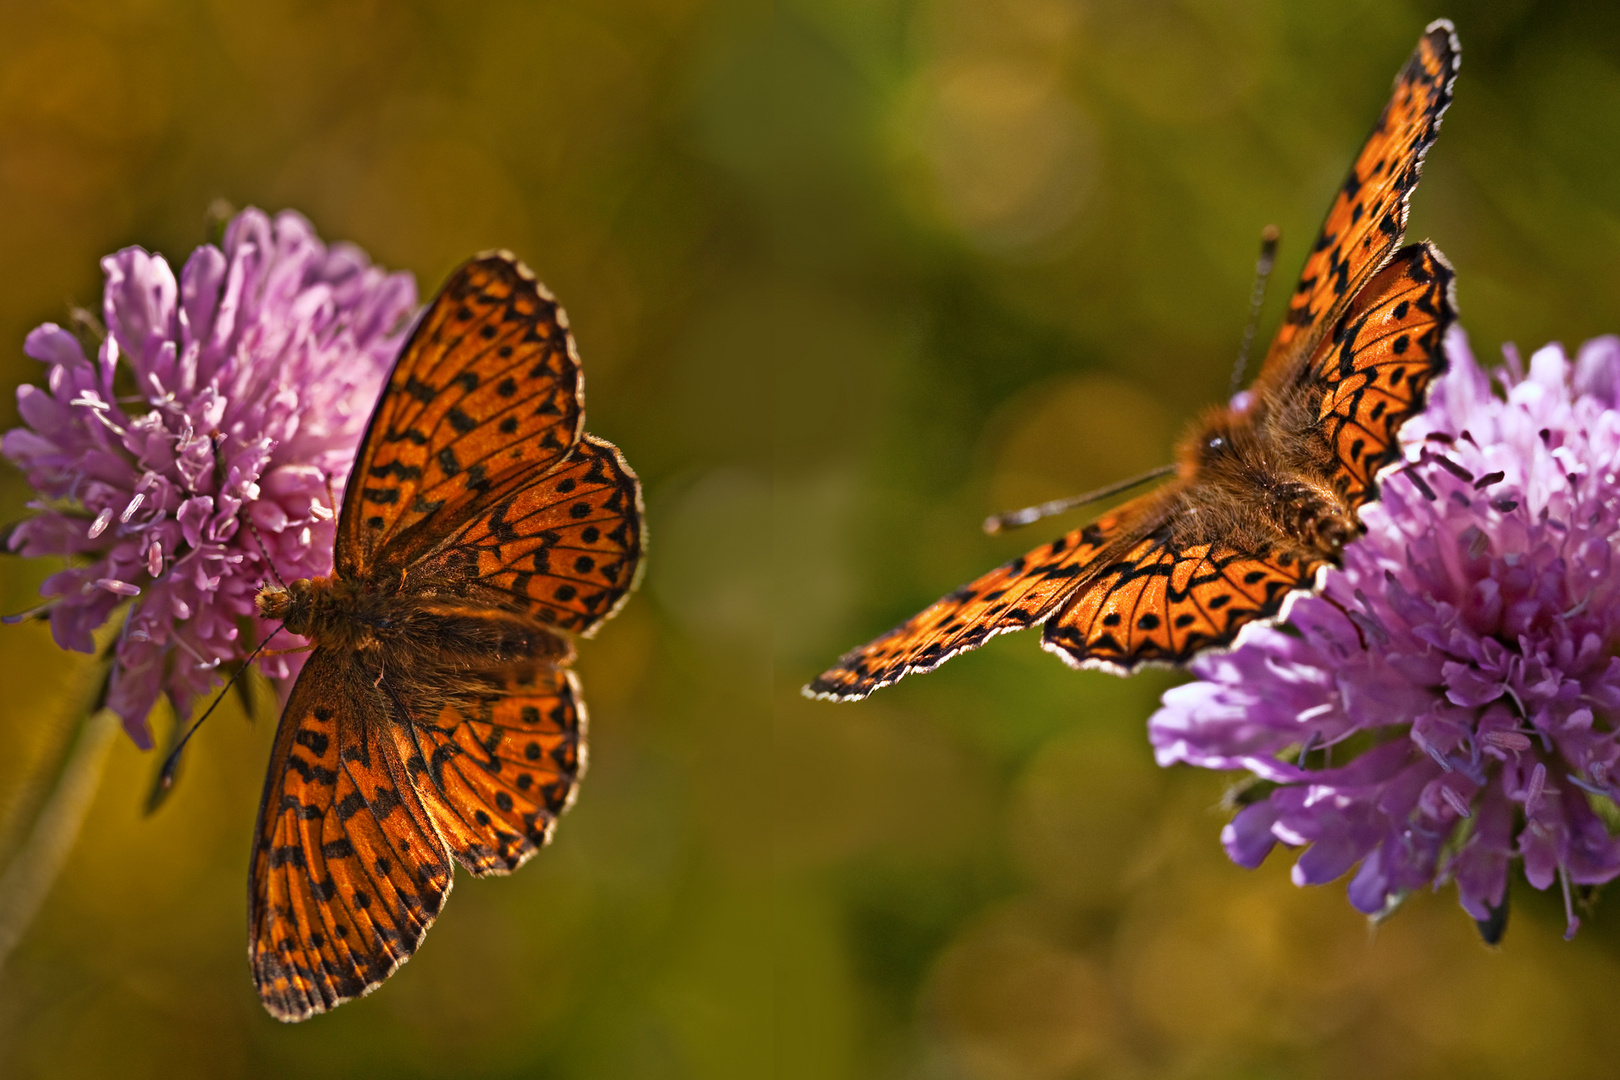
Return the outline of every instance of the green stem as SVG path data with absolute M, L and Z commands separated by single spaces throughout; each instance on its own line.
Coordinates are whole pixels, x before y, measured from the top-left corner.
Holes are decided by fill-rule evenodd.
M 120 728 L 118 716 L 104 707 L 88 716 L 54 786 L 39 811 L 31 831 L 0 876 L 0 969 L 4 964 L 34 918 L 65 863 L 93 801 L 111 744 Z

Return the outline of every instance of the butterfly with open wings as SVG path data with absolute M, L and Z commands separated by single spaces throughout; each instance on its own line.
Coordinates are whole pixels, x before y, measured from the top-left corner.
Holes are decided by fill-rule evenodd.
M 1394 81 L 1393 93 L 1335 197 L 1252 390 L 1234 405 L 1210 409 L 1181 440 L 1174 480 L 962 587 L 881 637 L 848 653 L 804 689 L 810 697 L 854 701 L 913 672 L 925 672 L 1001 633 L 1044 625 L 1042 646 L 1075 667 L 1127 672 L 1146 662 L 1182 664 L 1203 649 L 1232 646 L 1243 627 L 1284 618 L 1289 598 L 1319 585 L 1322 572 L 1338 563 L 1344 545 L 1362 531 L 1356 510 L 1378 497 L 1378 475 L 1403 459 L 1397 433 L 1424 406 L 1428 385 L 1445 367 L 1442 339 L 1454 318 L 1453 270 L 1429 241 L 1401 247 L 1412 192 L 1452 95 L 1460 49 L 1450 22 L 1432 22 Z
M 508 874 L 548 841 L 556 818 L 570 805 L 585 761 L 585 717 L 569 635 L 589 636 L 619 609 L 636 582 L 645 540 L 639 482 L 614 445 L 583 432 L 583 377 L 565 313 L 525 267 L 503 252 L 476 257 L 450 277 L 409 338 L 379 399 L 353 468 L 338 520 L 332 575 L 261 590 L 258 611 L 314 645 L 280 721 L 263 794 L 250 877 L 250 962 L 262 1003 L 277 1019 L 297 1021 L 372 990 L 415 951 L 451 889 L 453 861 L 476 875 Z

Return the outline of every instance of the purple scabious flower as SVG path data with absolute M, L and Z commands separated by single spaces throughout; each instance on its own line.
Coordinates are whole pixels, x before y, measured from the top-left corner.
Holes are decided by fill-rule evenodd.
M 256 635 L 253 599 L 259 584 L 329 573 L 334 529 L 332 493 L 339 498 L 370 411 L 416 306 L 415 284 L 409 273 L 386 274 L 351 244 L 323 245 L 306 219 L 289 211 L 270 217 L 250 208 L 229 221 L 221 247 L 198 247 L 176 278 L 165 259 L 134 246 L 103 259 L 106 336 L 93 363 L 76 337 L 52 323 L 41 325 L 26 336 L 25 353 L 48 366 L 44 386 L 23 385 L 17 392 L 23 425 L 6 433 L 0 447 L 37 492 L 34 515 L 11 532 L 10 549 L 27 556 L 65 556 L 70 564 L 43 583 L 54 639 L 63 648 L 93 651 L 92 632 L 122 610 L 106 699 L 138 746 L 153 745 L 147 715 L 162 692 L 182 715 L 211 686 L 220 663 L 245 657 Z M 261 659 L 265 673 L 283 679 L 295 671 L 302 655 Z
M 1277 842 L 1303 849 L 1292 871 L 1296 884 L 1324 883 L 1356 868 L 1348 898 L 1362 913 L 1385 913 L 1415 888 L 1455 881 L 1461 904 L 1482 925 L 1503 913 L 1508 870 L 1518 860 L 1533 887 L 1563 886 L 1570 936 L 1580 925 L 1569 906 L 1570 884 L 1601 884 L 1620 874 L 1620 843 L 1605 824 L 1620 794 L 1620 562 L 1611 546 L 1620 529 L 1620 340 L 1605 336 L 1582 345 L 1573 363 L 1556 344 L 1534 353 L 1526 373 L 1510 346 L 1497 395 L 1455 328 L 1446 343 L 1451 369 L 1433 385 L 1427 410 L 1402 430 L 1413 464 L 1383 480 L 1381 500 L 1361 510 L 1367 533 L 1344 550 L 1343 570 L 1329 573 L 1322 597 L 1301 596 L 1279 628 L 1253 628 L 1230 653 L 1202 655 L 1191 666 L 1199 680 L 1168 691 L 1148 727 L 1158 761 L 1251 772 L 1269 785 L 1224 828 L 1223 843 L 1234 862 L 1256 867 Z

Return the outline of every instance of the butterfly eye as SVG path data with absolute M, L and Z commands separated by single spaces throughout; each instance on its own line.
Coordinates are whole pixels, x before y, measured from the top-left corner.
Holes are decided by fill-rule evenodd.
M 1204 448 L 1205 457 L 1212 457 L 1225 452 L 1228 446 L 1227 440 L 1222 435 L 1212 435 L 1205 441 Z

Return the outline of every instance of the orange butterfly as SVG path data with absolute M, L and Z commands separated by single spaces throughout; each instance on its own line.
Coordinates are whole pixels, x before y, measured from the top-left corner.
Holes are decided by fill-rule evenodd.
M 1404 422 L 1423 409 L 1428 383 L 1446 367 L 1441 341 L 1454 316 L 1451 267 L 1428 241 L 1395 250 L 1405 231 L 1409 200 L 1452 94 L 1460 48 L 1449 21 L 1431 23 L 1394 83 L 1393 92 L 1332 205 L 1247 402 L 1211 410 L 1194 425 L 1178 448 L 1177 479 L 963 587 L 890 632 L 848 653 L 804 689 L 809 697 L 856 700 L 915 671 L 927 671 L 998 634 L 1044 623 L 1043 646 L 1074 666 L 1125 672 L 1144 662 L 1183 663 L 1204 648 L 1230 646 L 1246 624 L 1282 618 L 1288 597 L 1319 584 L 1319 572 L 1338 562 L 1344 544 L 1363 529 L 1355 511 L 1376 497 L 1379 472 L 1402 458 L 1397 436 Z
M 250 879 L 250 961 L 263 1005 L 280 1020 L 297 1021 L 373 989 L 414 952 L 452 887 L 452 858 L 475 875 L 508 874 L 546 843 L 584 768 L 586 718 L 566 632 L 589 636 L 619 608 L 636 583 L 644 542 L 640 485 L 615 446 L 583 432 L 583 382 L 566 315 L 528 270 L 504 252 L 477 257 L 451 276 L 410 337 L 376 406 L 347 487 L 337 527 L 333 574 L 260 591 L 258 610 L 313 643 L 280 723 L 262 800 Z

